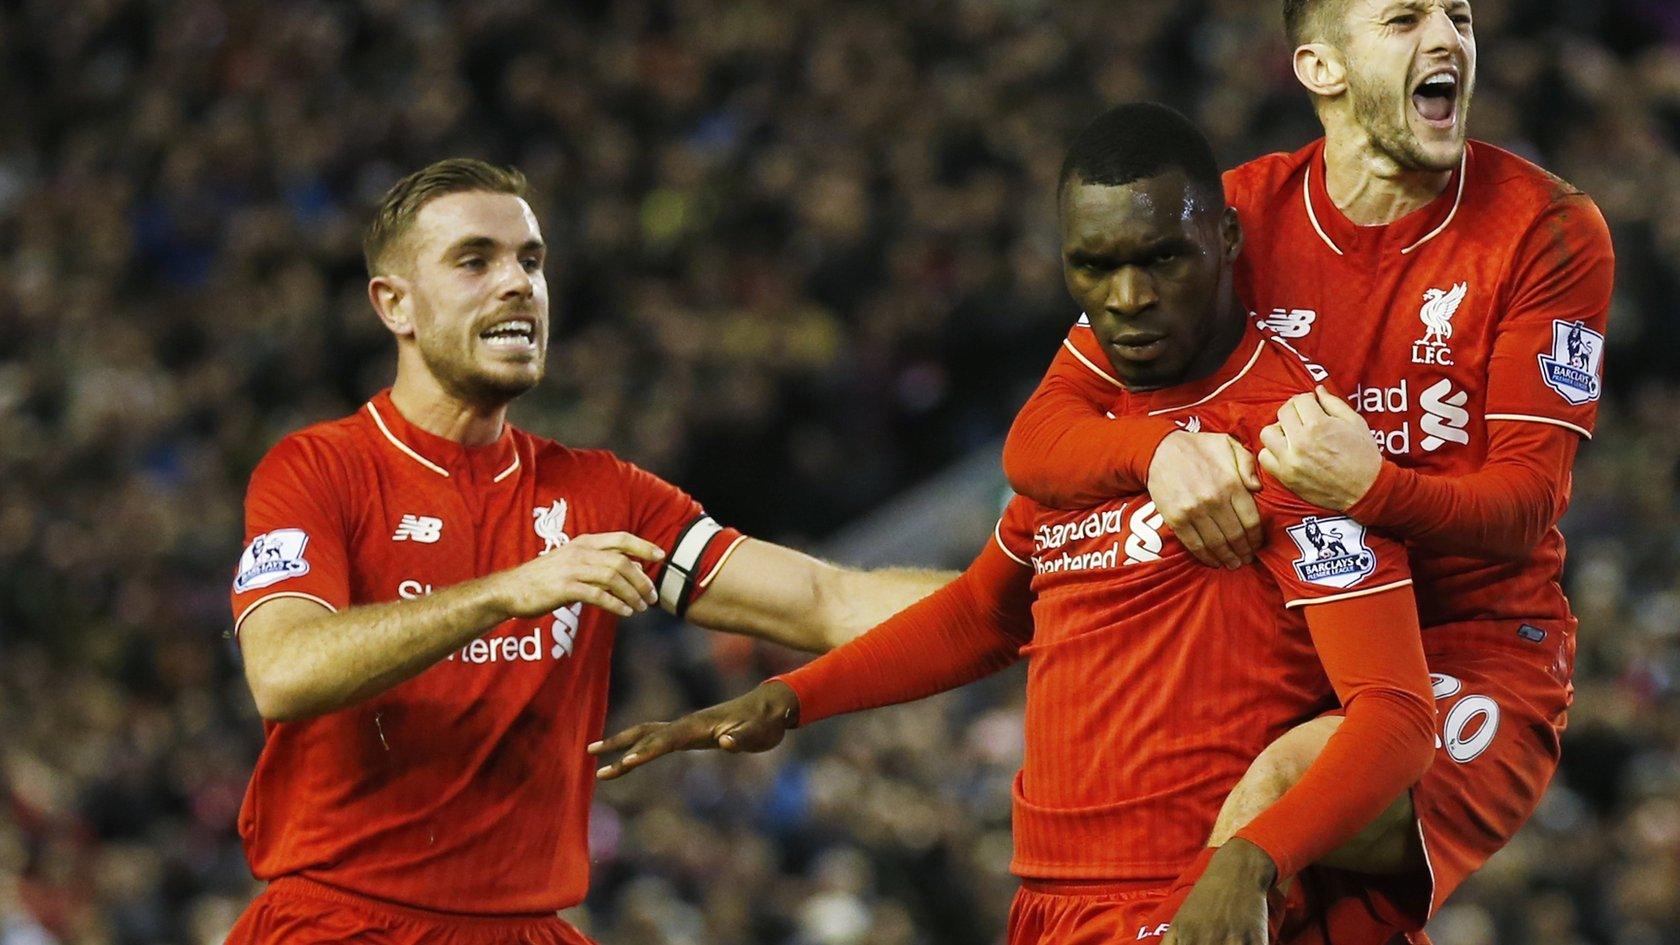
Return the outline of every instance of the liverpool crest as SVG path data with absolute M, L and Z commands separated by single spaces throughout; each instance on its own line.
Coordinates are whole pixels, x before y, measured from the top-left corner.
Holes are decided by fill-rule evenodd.
M 571 540 L 565 529 L 568 507 L 565 499 L 557 499 L 548 508 L 538 507 L 533 509 L 534 529 L 538 537 L 544 540 L 545 546 L 539 554 L 545 554 L 562 546 Z
M 1467 282 L 1458 282 L 1449 289 L 1431 288 L 1425 291 L 1419 315 L 1425 329 L 1423 337 L 1413 343 L 1411 358 L 1413 363 L 1422 364 L 1453 365 L 1449 343 L 1453 333 L 1452 318 L 1464 300 L 1467 293 Z

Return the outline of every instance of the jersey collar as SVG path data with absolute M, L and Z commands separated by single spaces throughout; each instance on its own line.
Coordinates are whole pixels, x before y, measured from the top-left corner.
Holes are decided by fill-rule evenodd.
M 1453 174 L 1443 192 L 1428 204 L 1390 224 L 1363 227 L 1349 220 L 1329 197 L 1325 181 L 1324 139 L 1319 139 L 1306 163 L 1302 193 L 1309 224 L 1323 243 L 1337 255 L 1346 255 L 1395 252 L 1407 256 L 1445 231 L 1455 218 L 1462 202 L 1472 144 L 1467 142 L 1460 166 Z
M 1266 342 L 1255 321 L 1245 318 L 1245 328 L 1241 338 L 1223 364 L 1210 375 L 1196 380 L 1152 391 L 1127 392 L 1127 412 L 1133 414 L 1145 413 L 1151 416 L 1166 414 L 1199 406 L 1212 400 L 1251 371 L 1259 359 L 1262 348 Z
M 502 433 L 495 442 L 477 447 L 467 447 L 424 430 L 410 423 L 392 403 L 388 387 L 375 395 L 364 407 L 382 439 L 409 459 L 444 479 L 460 475 L 473 481 L 504 482 L 516 472 L 521 464 L 511 424 L 504 423 Z

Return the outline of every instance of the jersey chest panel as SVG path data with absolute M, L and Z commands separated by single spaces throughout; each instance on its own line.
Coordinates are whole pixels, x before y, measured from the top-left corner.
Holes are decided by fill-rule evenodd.
M 1306 237 L 1263 244 L 1239 263 L 1239 286 L 1262 327 L 1285 340 L 1325 372 L 1368 423 L 1383 454 L 1403 466 L 1441 473 L 1478 468 L 1487 447 L 1484 413 L 1488 367 L 1506 276 L 1504 258 L 1466 243 L 1463 234 L 1448 230 L 1407 255 L 1398 246 L 1362 256 L 1338 256 L 1309 229 Z

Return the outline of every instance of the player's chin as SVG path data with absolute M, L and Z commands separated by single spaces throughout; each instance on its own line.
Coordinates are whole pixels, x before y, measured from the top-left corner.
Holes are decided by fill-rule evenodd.
M 1455 113 L 1452 123 L 1448 125 L 1426 119 L 1414 112 L 1409 116 L 1414 148 L 1414 159 L 1421 165 L 1420 170 L 1439 171 L 1448 171 L 1456 169 L 1462 160 L 1466 145 L 1466 136 L 1461 113 Z
M 531 359 L 485 363 L 481 361 L 474 372 L 473 386 L 498 399 L 512 399 L 534 388 L 542 379 L 544 372 L 544 363 L 541 357 Z

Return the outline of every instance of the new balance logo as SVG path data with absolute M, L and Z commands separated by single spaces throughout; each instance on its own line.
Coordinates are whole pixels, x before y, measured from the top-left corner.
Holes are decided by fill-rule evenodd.
M 392 541 L 413 541 L 423 543 L 435 543 L 440 539 L 443 523 L 440 518 L 407 514 L 403 515 L 392 537 Z

